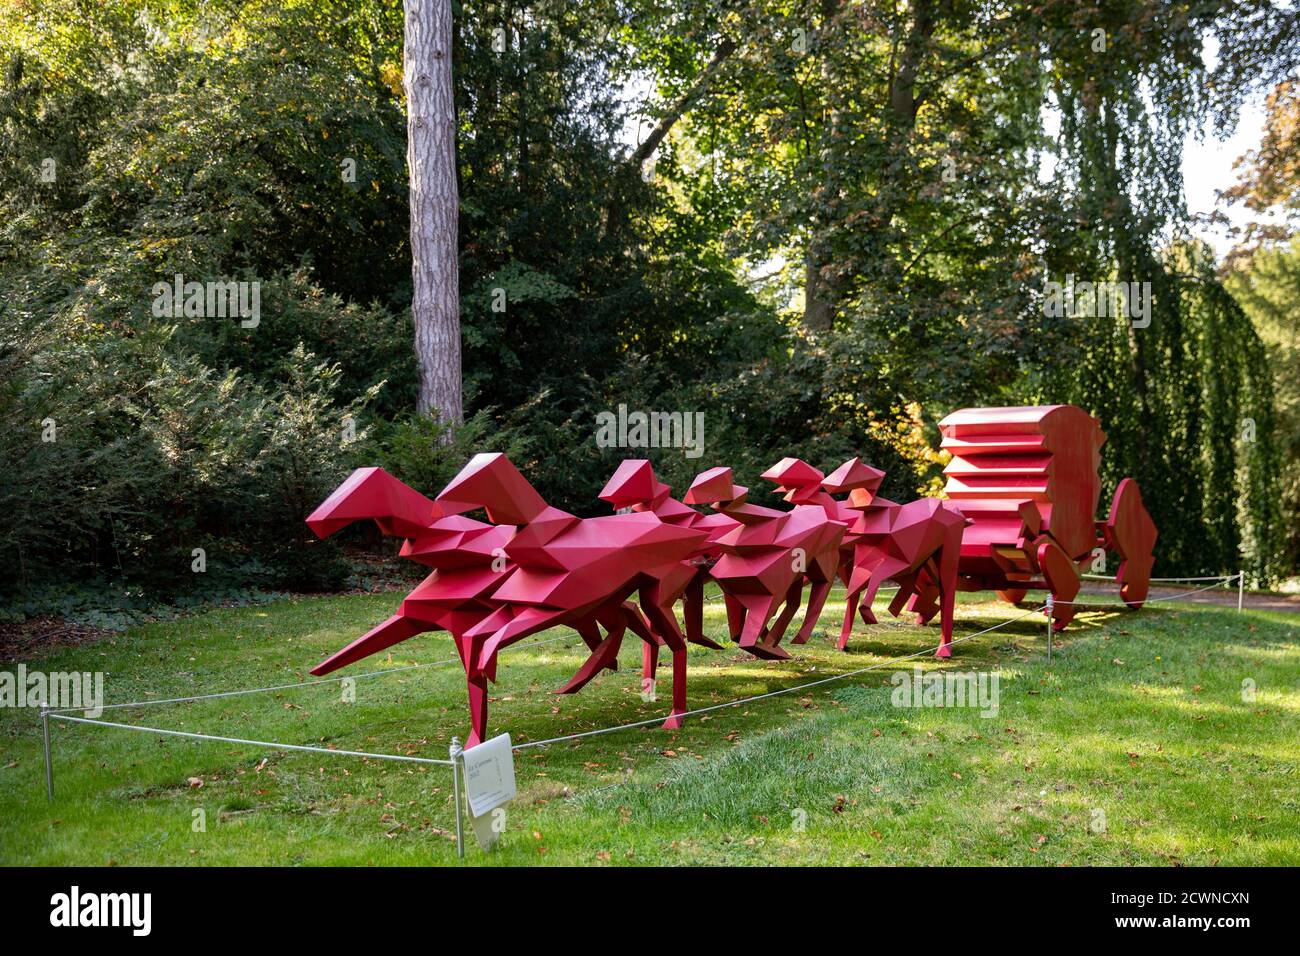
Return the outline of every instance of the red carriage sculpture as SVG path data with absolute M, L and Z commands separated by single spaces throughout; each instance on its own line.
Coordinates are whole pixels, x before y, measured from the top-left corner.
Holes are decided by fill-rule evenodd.
M 897 615 L 905 604 L 923 623 L 941 612 L 943 636 L 936 656 L 949 656 L 955 591 L 990 589 L 1016 603 L 1030 590 L 1047 589 L 1058 599 L 1052 624 L 1059 630 L 1072 617 L 1080 570 L 1099 548 L 1119 553 L 1121 597 L 1135 609 L 1146 599 L 1156 531 L 1131 478 L 1119 483 L 1106 521 L 1092 519 L 1101 489 L 1096 467 L 1104 437 L 1096 420 L 1073 405 L 957 411 L 942 421 L 943 447 L 951 452 L 946 501 L 923 499 L 901 505 L 875 496 L 884 474 L 852 458 L 828 477 L 798 459 L 787 458 L 764 474 L 794 507 L 788 512 L 749 504 L 728 467 L 702 472 L 679 503 L 645 460 L 625 461 L 599 496 L 622 513 L 583 519 L 548 505 L 504 455 L 478 454 L 433 501 L 378 468 L 358 469 L 307 520 L 321 538 L 357 520 L 375 520 L 383 533 L 405 538 L 400 555 L 434 569 L 391 617 L 312 669 L 325 674 L 423 632 L 442 629 L 451 633 L 466 673 L 473 747 L 486 735 L 488 681 L 495 681 L 499 651 L 533 634 L 562 625 L 577 631 L 591 653 L 560 693 L 573 693 L 616 663 L 623 636 L 629 630 L 645 643 L 644 679 L 653 684 L 660 646 L 669 648 L 672 661 L 672 708 L 664 727 L 678 727 L 686 710 L 686 643 L 721 649 L 702 629 L 703 585 L 710 577 L 723 587 L 731 640 L 756 657 L 788 658 L 778 644 L 810 587 L 809 606 L 794 643 L 808 640 L 836 575 L 849 590 L 839 647 L 845 647 L 856 609 L 873 624 L 870 603 L 882 580 L 893 579 L 901 586 L 889 610 Z M 673 608 L 684 601 L 684 634 Z M 697 512 L 687 504 L 713 504 L 712 514 Z M 486 523 L 464 515 L 482 509 Z
M 946 467 L 945 497 L 970 521 L 963 534 L 958 565 L 958 587 L 965 591 L 994 590 L 1008 602 L 1017 603 L 1030 591 L 1046 590 L 1053 596 L 1053 629 L 1062 630 L 1074 616 L 1081 572 L 1104 552 L 1115 552 L 1121 560 L 1115 577 L 1123 601 L 1136 610 L 1147 598 L 1157 532 L 1133 478 L 1118 482 L 1106 520 L 1094 519 L 1101 490 L 1098 468 L 1105 435 L 1097 419 L 1074 405 L 1045 406 L 962 409 L 941 420 L 942 448 L 954 456 Z

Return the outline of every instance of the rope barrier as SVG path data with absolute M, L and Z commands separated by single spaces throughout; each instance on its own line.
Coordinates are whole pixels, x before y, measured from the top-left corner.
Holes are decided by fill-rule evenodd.
M 461 752 L 458 740 L 453 738 L 448 760 L 443 759 L 338 749 L 231 737 L 71 716 L 71 711 L 84 708 L 50 709 L 43 704 L 41 714 L 43 728 L 47 794 L 53 800 L 52 758 L 49 720 L 53 720 L 136 731 L 160 735 L 270 749 L 449 767 L 453 768 L 453 787 L 456 805 L 456 831 L 458 854 L 464 856 L 460 784 L 457 761 Z M 440 666 L 458 661 L 459 657 L 444 660 L 384 669 L 356 675 L 172 698 L 103 705 L 102 710 L 233 697 L 335 683 L 348 679 L 365 679 L 418 668 Z M 683 712 L 679 718 L 695 716 L 806 690 L 905 662 L 937 651 L 943 644 L 839 674 L 748 697 Z M 990 627 L 950 640 L 949 647 L 992 632 L 1045 611 L 1049 613 L 1048 634 L 1048 658 L 1050 662 L 1051 640 L 1050 612 L 1054 604 L 1065 604 L 1077 607 L 1106 609 L 1128 607 L 1128 603 L 1092 604 L 1055 600 L 1049 596 L 1048 603 Z M 512 749 L 518 751 L 658 724 L 663 718 L 654 718 L 552 738 L 521 743 Z M 1217 583 L 1176 594 L 1147 599 L 1146 603 L 1176 599 L 1211 589 L 1234 579 L 1244 583 L 1244 574 L 1214 578 L 1158 579 L 1151 580 L 1213 580 Z M 529 643 L 521 647 L 534 647 L 573 639 L 569 634 Z
M 417 669 L 440 666 L 461 662 L 458 656 L 437 661 L 420 663 L 349 675 L 254 688 L 248 688 L 170 698 L 143 700 L 101 705 L 100 710 L 111 710 L 164 704 L 183 703 L 289 690 L 341 682 L 345 680 L 362 680 Z M 562 641 L 576 641 L 570 634 L 559 637 L 519 645 L 519 649 L 535 647 Z M 73 713 L 83 708 L 50 708 L 50 714 Z M 704 606 L 723 607 L 722 602 L 709 600 Z
M 1240 572 L 1228 575 L 1190 577 L 1157 577 L 1147 578 L 1151 582 L 1162 582 L 1227 581 L 1234 580 L 1241 576 Z M 1111 581 L 1115 580 L 1113 575 L 1081 574 L 1080 577 L 1088 579 Z
M 224 698 L 308 687 L 341 682 L 348 679 L 359 680 L 415 669 L 440 666 L 461 661 L 458 657 L 436 661 L 407 665 L 358 674 L 278 685 L 163 699 L 156 699 L 103 705 L 98 709 L 107 710 Z M 576 640 L 571 635 L 563 636 L 521 645 L 521 647 L 534 647 L 566 640 Z M 49 709 L 51 714 L 72 713 L 85 708 Z
M 907 655 L 880 662 L 852 671 L 749 697 L 684 712 L 677 716 L 684 718 L 753 702 L 798 691 L 841 680 L 933 653 L 943 645 L 939 645 Z M 532 741 L 519 744 L 512 748 L 516 751 L 625 730 L 662 723 L 662 716 L 650 719 L 538 741 Z M 948 647 L 991 632 L 1038 613 L 1046 609 L 1045 605 L 980 631 L 953 639 Z
M 458 657 L 331 678 L 171 698 L 137 701 L 102 705 L 100 709 L 105 710 L 226 698 L 316 686 L 344 681 L 366 679 L 411 670 L 460 662 Z M 50 717 L 84 723 L 92 723 L 189 737 L 330 753 L 349 753 L 381 759 L 417 759 L 307 747 L 269 742 L 246 741 L 209 735 L 196 734 L 63 716 L 84 708 L 48 709 Z M 780 695 L 800 689 L 847 678 L 893 663 L 904 661 L 938 649 L 938 647 L 844 674 L 756 696 L 683 713 L 682 717 L 694 715 Z M 1212 589 L 1222 583 L 1238 578 L 1239 574 L 1216 577 L 1154 578 L 1151 581 L 1210 580 L 1217 583 L 1175 594 L 1146 599 L 1145 604 L 1171 600 Z M 658 717 L 649 720 L 519 745 L 517 750 L 657 723 Z M 1025 614 L 979 632 L 953 640 L 951 644 L 961 643 L 1047 609 L 1046 604 Z M 1110 604 L 1064 601 L 1055 598 L 1054 604 L 1093 609 L 1127 608 L 1125 601 Z M 560 637 L 523 644 L 521 648 L 535 647 L 572 639 L 568 634 Z M 1089 578 L 1112 579 L 1094 575 L 1081 575 Z M 433 761 L 446 765 L 450 761 Z M 706 605 L 718 605 L 715 600 Z
M 841 680 L 909 660 L 936 651 L 937 647 L 872 665 L 857 670 L 733 701 L 684 712 L 678 716 L 684 718 L 757 701 Z M 652 718 L 626 724 L 537 741 L 521 743 L 512 748 L 516 751 L 661 723 L 662 718 Z M 1156 579 L 1150 580 L 1212 580 L 1217 583 L 1177 594 L 1147 599 L 1146 603 L 1176 599 L 1215 587 L 1222 583 L 1239 578 L 1240 574 L 1212 578 Z M 1037 608 L 981 631 L 952 640 L 949 646 L 986 634 L 1048 609 L 1049 605 L 1045 604 Z M 1126 602 L 1087 605 L 1082 603 L 1054 600 L 1053 604 L 1067 604 L 1077 607 L 1089 607 L 1105 609 L 1130 607 Z
M 1204 586 L 1172 595 L 1164 595 L 1157 597 L 1149 597 L 1143 600 L 1143 604 L 1157 603 L 1162 601 L 1175 600 L 1190 595 L 1214 589 L 1227 581 L 1219 579 L 1219 583 Z M 1111 603 L 1093 603 L 1068 601 L 1054 598 L 1054 605 L 1067 605 L 1079 608 L 1101 609 L 1120 608 L 1129 608 L 1129 604 L 1123 601 Z
M 104 726 L 194 739 L 215 741 L 281 750 L 287 750 L 320 753 L 338 756 L 362 757 L 383 760 L 451 766 L 451 760 L 335 749 L 283 743 L 253 740 L 120 723 L 101 720 L 75 717 L 62 713 L 47 711 L 46 715 L 51 719 L 97 726 Z

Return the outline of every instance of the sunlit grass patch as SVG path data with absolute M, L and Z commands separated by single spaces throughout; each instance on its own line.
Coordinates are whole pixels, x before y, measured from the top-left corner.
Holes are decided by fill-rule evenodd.
M 588 653 L 576 635 L 561 630 L 538 636 L 558 642 L 503 651 L 489 728 L 526 742 L 652 719 L 653 725 L 519 752 L 515 761 L 519 787 L 500 849 L 488 856 L 471 846 L 467 862 L 653 863 L 1298 863 L 1295 733 L 1300 649 L 1290 617 L 1165 604 L 1137 613 L 1089 612 L 1061 636 L 1048 666 L 1043 618 L 1032 615 L 958 645 L 950 661 L 933 660 L 939 629 L 891 619 L 885 594 L 875 604 L 879 625 L 856 624 L 847 654 L 834 650 L 840 612 L 829 606 L 817 635 L 788 661 L 761 662 L 735 648 L 690 650 L 689 706 L 704 707 L 789 688 L 792 692 L 692 717 L 680 731 L 662 731 L 670 669 L 663 656 L 658 700 L 642 700 L 639 642 L 626 641 L 616 673 L 605 672 L 576 696 L 553 695 Z M 36 712 L 0 712 L 0 860 L 9 863 L 455 863 L 450 773 L 443 769 L 61 724 L 54 727 L 56 803 L 46 805 Z M 266 607 L 221 610 L 139 627 L 102 644 L 58 651 L 28 665 L 48 670 L 103 670 L 109 703 L 301 681 L 311 666 L 392 612 L 393 594 L 286 601 Z M 443 758 L 450 739 L 466 730 L 464 678 L 446 635 L 423 635 L 344 673 L 445 662 L 356 681 L 356 702 L 344 702 L 339 683 L 213 700 L 106 711 L 109 720 L 229 736 Z M 893 707 L 890 674 L 915 667 L 925 673 L 996 672 L 1000 696 L 996 718 L 972 708 Z M 1023 614 L 984 595 L 964 595 L 958 609 L 958 638 Z M 725 614 L 713 603 L 704 617 L 710 635 L 725 642 Z M 872 667 L 850 678 L 806 689 L 801 684 Z

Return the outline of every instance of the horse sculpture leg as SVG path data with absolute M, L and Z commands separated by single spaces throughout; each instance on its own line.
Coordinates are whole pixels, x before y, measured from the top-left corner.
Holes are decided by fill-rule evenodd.
M 686 709 L 686 674 L 687 664 L 686 641 L 679 628 L 672 610 L 672 604 L 675 598 L 671 590 L 658 581 L 643 587 L 641 593 L 642 607 L 656 635 L 661 637 L 670 650 L 673 675 L 671 712 L 663 725 L 664 729 L 675 729 L 681 726 L 682 716 Z
M 768 647 L 776 647 L 779 643 L 794 616 L 802 603 L 803 579 L 801 575 L 790 585 L 785 596 L 785 604 L 781 612 L 773 622 L 761 639 L 761 643 Z
M 621 608 L 611 612 L 599 611 L 596 615 L 597 620 L 606 627 L 606 636 L 593 650 L 589 657 L 566 685 L 555 692 L 559 694 L 569 694 L 577 692 L 594 678 L 599 671 L 606 668 L 615 670 L 618 654 L 626 627 Z
M 471 726 L 471 730 L 465 745 L 466 749 L 476 746 L 484 740 L 487 731 L 486 726 L 488 707 L 487 677 L 481 673 L 467 677 L 467 685 Z
M 683 598 L 683 613 L 686 630 L 687 639 L 698 644 L 703 638 L 703 593 L 704 575 L 697 571 L 688 585 Z
M 673 672 L 672 707 L 663 727 L 670 730 L 680 727 L 686 706 L 687 642 L 678 625 L 672 606 L 693 580 L 694 569 L 682 568 L 673 571 L 661 579 L 650 579 L 640 586 L 641 607 L 650 623 L 651 629 L 670 648 Z M 685 578 L 681 576 L 683 571 L 687 574 Z
M 893 616 L 897 617 L 916 595 L 918 571 L 909 573 L 896 575 L 895 580 L 898 585 L 898 590 L 891 602 L 888 609 Z
M 622 604 L 622 611 L 627 628 L 643 640 L 642 681 L 642 694 L 653 690 L 655 684 L 658 660 L 658 648 L 664 645 L 664 640 L 653 632 L 641 612 L 633 602 L 627 601 Z
M 767 659 L 788 659 L 789 654 L 777 646 L 770 646 L 761 642 L 765 626 L 777 601 L 777 596 L 768 594 L 743 594 L 737 596 L 737 600 L 744 606 L 745 612 L 744 628 L 740 635 L 738 645 L 756 656 Z
M 694 573 L 684 593 L 683 600 L 683 608 L 686 638 L 688 642 L 720 651 L 723 647 L 703 634 L 703 596 L 704 584 L 708 576 L 707 570 L 699 567 Z
M 862 589 L 847 591 L 846 600 L 846 607 L 841 630 L 837 642 L 838 649 L 843 650 L 851 633 Z
M 832 581 L 813 582 L 810 590 L 809 601 L 806 613 L 799 631 L 793 640 L 794 644 L 804 644 L 809 638 L 820 617 L 823 607 L 832 587 Z
M 848 635 L 852 629 L 854 617 L 857 611 L 859 599 L 862 591 L 861 586 L 855 589 L 852 585 L 852 576 L 853 566 L 851 562 L 842 563 L 838 571 L 839 576 L 846 589 L 846 608 L 838 643 L 839 648 L 843 649 L 847 641 Z
M 884 579 L 877 576 L 873 573 L 857 591 L 855 599 L 859 600 L 858 609 L 860 615 L 866 624 L 873 625 L 878 622 L 871 608 L 875 595 Z M 846 650 L 848 640 L 851 635 L 852 627 L 852 614 L 846 614 L 845 622 L 836 646 L 841 651 Z
M 735 643 L 739 644 L 746 621 L 746 607 L 733 595 L 724 591 L 723 596 L 728 622 L 728 631 L 730 639 Z
M 951 656 L 951 648 L 957 586 L 957 575 L 962 533 L 964 522 L 960 520 L 953 520 L 945 529 L 944 540 L 937 558 L 937 579 L 936 583 L 941 595 L 941 643 L 936 652 L 936 658 L 946 658 Z

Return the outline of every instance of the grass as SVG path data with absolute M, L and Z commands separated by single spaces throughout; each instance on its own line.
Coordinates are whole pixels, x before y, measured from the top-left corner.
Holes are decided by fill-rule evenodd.
M 1080 615 L 1046 662 L 1042 619 L 1028 618 L 961 644 L 945 665 L 923 654 L 915 664 L 999 674 L 1001 711 L 992 719 L 971 708 L 896 709 L 891 703 L 893 665 L 842 681 L 693 718 L 679 731 L 641 728 L 518 753 L 518 793 L 497 851 L 468 848 L 465 864 L 849 864 L 1294 865 L 1300 862 L 1299 646 L 1293 616 L 1163 603 L 1136 614 L 1096 612 Z M 451 779 L 447 768 L 290 752 L 62 723 L 53 724 L 56 801 L 45 802 L 39 724 L 33 709 L 0 710 L 0 863 L 46 865 L 455 864 Z M 56 651 L 26 664 L 34 670 L 103 672 L 108 703 L 298 681 L 320 659 L 392 612 L 399 594 L 289 600 L 134 627 L 110 642 Z M 338 684 L 202 702 L 106 711 L 105 719 L 238 737 L 437 757 L 466 726 L 462 671 L 452 663 L 357 681 L 355 703 L 343 702 Z M 577 636 L 558 630 L 564 641 L 503 652 L 489 730 L 535 740 L 664 714 L 667 701 L 644 702 L 639 694 L 639 647 L 625 644 L 618 673 L 605 673 L 576 696 L 552 695 L 586 656 Z M 859 627 L 846 655 L 818 636 L 788 662 L 760 662 L 736 650 L 691 649 L 690 704 L 697 708 L 868 666 L 933 647 L 938 631 L 889 620 L 880 601 L 881 626 Z M 452 657 L 447 635 L 424 635 L 352 668 L 359 671 Z M 977 595 L 959 605 L 958 635 L 1003 622 L 1018 612 Z M 710 606 L 706 627 L 718 639 L 725 632 L 721 606 Z M 843 610 L 832 601 L 822 622 L 830 628 Z

